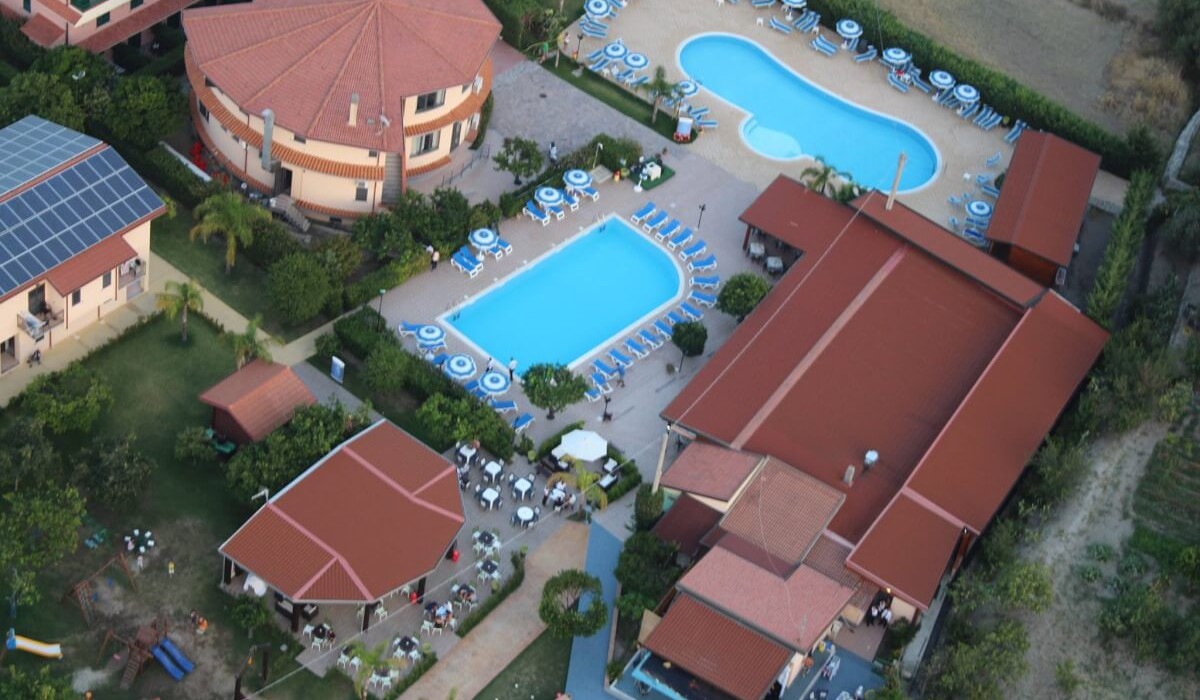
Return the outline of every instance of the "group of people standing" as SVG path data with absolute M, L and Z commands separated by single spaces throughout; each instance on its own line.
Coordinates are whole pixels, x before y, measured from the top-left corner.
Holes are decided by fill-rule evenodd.
M 891 598 L 881 598 L 872 604 L 868 612 L 866 620 L 867 627 L 879 624 L 885 627 L 890 626 L 893 618 L 893 614 L 890 608 L 891 602 Z

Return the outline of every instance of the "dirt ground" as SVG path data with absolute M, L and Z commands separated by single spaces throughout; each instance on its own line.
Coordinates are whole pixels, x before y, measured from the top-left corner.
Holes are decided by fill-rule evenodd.
M 1030 644 L 1026 659 L 1030 668 L 1011 691 L 1010 697 L 1032 698 L 1059 697 L 1054 670 L 1058 663 L 1071 658 L 1083 683 L 1075 697 L 1100 699 L 1159 698 L 1186 700 L 1200 699 L 1200 687 L 1150 666 L 1140 666 L 1127 655 L 1106 650 L 1101 644 L 1096 621 L 1101 605 L 1076 572 L 1076 567 L 1085 561 L 1088 545 L 1106 544 L 1118 550 L 1132 531 L 1132 498 L 1154 447 L 1167 431 L 1164 425 L 1149 423 L 1127 434 L 1099 439 L 1091 446 L 1088 457 L 1091 470 L 1076 496 L 1062 507 L 1024 556 L 1047 564 L 1051 569 L 1054 585 L 1054 598 L 1050 608 L 1041 614 L 1024 616 Z
M 1107 19 L 1088 5 L 1100 3 L 1077 0 L 877 0 L 881 7 L 888 10 L 909 26 L 962 53 L 999 70 L 1087 118 L 1111 130 L 1122 132 L 1134 121 L 1130 113 L 1120 114 L 1104 107 L 1114 66 L 1124 66 L 1133 55 L 1154 45 L 1141 28 L 1153 20 L 1155 0 L 1110 0 L 1110 4 L 1124 6 L 1128 20 Z M 1109 100 L 1121 105 L 1132 100 Z

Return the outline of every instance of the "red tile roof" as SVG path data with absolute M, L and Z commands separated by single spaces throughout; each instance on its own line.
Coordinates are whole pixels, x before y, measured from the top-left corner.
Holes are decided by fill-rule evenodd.
M 458 534 L 465 519 L 454 466 L 395 425 L 382 420 L 335 449 L 272 498 L 218 549 L 292 600 L 319 602 L 372 602 L 433 570 Z
M 108 25 L 79 43 L 80 47 L 92 52 L 100 53 L 157 24 L 197 2 L 199 0 L 154 0 L 136 9 L 132 10 L 130 14 L 118 21 Z
M 126 241 L 123 234 L 111 235 L 48 271 L 45 276 L 52 286 L 62 295 L 67 295 L 99 277 L 103 274 L 138 256 L 137 251 Z
M 238 423 L 252 441 L 259 441 L 291 419 L 297 407 L 315 405 L 316 399 L 301 380 L 288 366 L 255 359 L 200 395 L 200 401 L 228 413 L 231 418 Z
M 404 150 L 403 100 L 433 91 L 461 86 L 474 80 L 499 35 L 500 24 L 480 0 L 256 0 L 252 3 L 196 8 L 183 14 L 189 49 L 203 73 L 244 110 L 259 115 L 267 108 L 274 110 L 278 125 L 311 139 L 392 152 Z M 351 94 L 359 94 L 357 126 L 348 125 Z M 390 118 L 390 127 L 380 124 L 380 115 Z
M 790 572 L 774 572 L 756 565 L 719 546 L 705 555 L 677 584 L 678 588 L 799 652 L 808 653 L 854 594 L 854 588 L 842 585 L 812 568 L 802 565 Z
M 677 457 L 663 475 L 661 485 L 665 487 L 712 498 L 721 501 L 728 501 L 732 499 L 745 481 L 763 460 L 761 456 L 727 448 L 701 441 L 692 441 Z
M 1063 267 L 1070 265 L 1074 248 L 1089 202 L 1092 188 L 1100 166 L 1100 156 L 1047 132 L 1029 131 L 1021 135 L 1003 182 L 1003 186 L 986 234 L 988 239 L 1022 248 Z
M 854 550 L 847 561 L 848 567 L 924 610 L 936 594 L 938 585 L 948 568 L 963 529 L 917 501 L 909 493 L 901 493 L 889 506 Z
M 804 564 L 816 570 L 847 587 L 858 587 L 862 581 L 860 577 L 846 568 L 845 562 L 852 550 L 851 547 L 839 542 L 827 533 L 819 537 L 813 545 L 804 560 Z
M 815 540 L 826 528 L 845 499 L 842 492 L 801 471 L 774 459 L 769 459 L 763 468 L 754 475 L 741 495 L 721 521 L 721 529 L 758 547 L 771 556 L 794 566 L 802 560 Z
M 21 30 L 34 44 L 47 48 L 59 45 L 64 38 L 66 30 L 66 21 L 53 19 L 42 13 L 36 13 L 22 25 Z
M 714 528 L 721 517 L 721 513 L 689 495 L 683 494 L 670 508 L 655 525 L 652 531 L 660 540 L 676 544 L 681 552 L 689 556 L 694 556 L 706 534 Z
M 69 22 L 73 25 L 82 17 L 81 13 L 69 4 L 68 0 L 39 0 L 38 6 L 55 15 L 62 20 Z
M 698 678 L 741 700 L 761 700 L 794 652 L 784 646 L 722 614 L 685 594 L 676 597 L 669 610 L 645 642 L 645 646 L 658 656 L 679 666 Z

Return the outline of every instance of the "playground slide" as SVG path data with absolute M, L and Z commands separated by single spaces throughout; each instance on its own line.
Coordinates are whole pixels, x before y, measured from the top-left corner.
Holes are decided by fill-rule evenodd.
M 194 665 L 172 641 L 168 637 L 164 637 L 161 642 L 160 645 L 176 664 L 185 674 L 190 673 L 195 669 Z
M 61 659 L 63 655 L 59 644 L 49 644 L 40 642 L 20 635 L 16 635 L 14 629 L 8 630 L 6 645 L 7 649 L 24 651 L 35 655 L 47 658 Z
M 160 644 L 152 648 L 151 653 L 160 663 L 172 678 L 177 681 L 182 680 L 184 673 L 171 659 L 163 650 Z

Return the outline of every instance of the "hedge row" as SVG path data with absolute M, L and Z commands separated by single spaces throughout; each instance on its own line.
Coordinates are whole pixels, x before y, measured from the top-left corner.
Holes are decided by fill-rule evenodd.
M 162 55 L 149 61 L 135 71 L 132 75 L 145 76 L 159 76 L 165 74 L 180 76 L 185 73 L 184 61 L 185 45 L 180 44 Z
M 900 46 L 911 52 L 915 64 L 927 70 L 942 69 L 951 73 L 961 82 L 976 86 L 986 102 L 1013 120 L 1022 119 L 1033 128 L 1051 132 L 1102 155 L 1104 169 L 1127 178 L 1136 170 L 1153 166 L 1158 156 L 1144 130 L 1131 131 L 1128 139 L 1113 134 L 1050 100 L 1006 75 L 960 55 L 905 26 L 893 15 L 878 8 L 874 0 L 809 0 L 808 7 L 822 15 L 822 22 L 832 28 L 840 18 L 854 18 L 868 27 L 863 41 L 878 44 L 879 50 L 891 46 Z
M 413 685 L 431 668 L 439 661 L 436 652 L 430 651 L 424 654 L 420 660 L 414 663 L 410 671 L 401 678 L 398 682 L 385 696 L 385 700 L 395 700 L 401 696 L 405 691 Z
M 464 618 L 459 624 L 456 633 L 459 637 L 464 637 L 508 597 L 522 585 L 525 576 L 524 557 L 515 552 L 511 556 L 511 562 L 513 566 L 513 573 L 498 590 L 494 591 L 479 607 Z
M 1129 287 L 1146 232 L 1146 222 L 1149 206 L 1155 190 L 1155 177 L 1147 171 L 1138 171 L 1131 179 L 1121 211 L 1114 223 L 1104 257 L 1097 271 L 1095 282 L 1087 300 L 1086 314 L 1103 327 L 1111 331 L 1117 311 Z
M 220 189 L 220 185 L 213 182 L 206 183 L 159 144 L 144 153 L 131 146 L 124 145 L 111 138 L 105 139 L 116 148 L 124 159 L 143 177 L 165 189 L 178 203 L 190 209 L 196 206 L 206 198 Z
M 427 264 L 425 256 L 414 256 L 407 261 L 395 260 L 372 272 L 365 275 L 357 281 L 346 286 L 345 291 L 345 305 L 350 308 L 363 304 L 377 295 L 380 289 L 391 289 L 400 285 L 425 269 Z
M 562 185 L 562 176 L 565 171 L 574 168 L 590 170 L 594 162 L 605 167 L 614 172 L 630 165 L 637 163 L 643 154 L 642 146 L 632 139 L 613 137 L 606 134 L 599 134 L 582 147 L 560 158 L 558 165 L 549 168 L 517 190 L 500 194 L 499 207 L 504 218 L 510 218 L 518 215 L 537 188 L 545 184 L 557 187 Z

